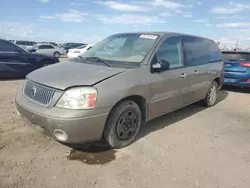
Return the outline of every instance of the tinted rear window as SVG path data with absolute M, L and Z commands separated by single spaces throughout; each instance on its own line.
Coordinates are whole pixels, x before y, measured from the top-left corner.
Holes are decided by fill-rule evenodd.
M 40 44 L 39 49 L 52 49 L 54 48 L 50 45 L 41 45 Z
M 225 60 L 230 61 L 250 61 L 250 53 L 246 53 L 232 52 L 223 52 L 224 58 Z
M 218 46 L 212 41 L 207 39 L 189 36 L 184 36 L 183 38 L 186 61 L 188 66 L 193 66 L 206 64 L 210 62 L 214 62 L 218 61 L 223 60 L 223 57 L 221 52 Z
M 71 47 L 69 48 L 75 48 L 80 46 L 84 44 L 73 44 L 69 46 Z
M 78 47 L 75 48 L 78 49 L 82 49 L 88 46 L 86 45 L 82 45 Z

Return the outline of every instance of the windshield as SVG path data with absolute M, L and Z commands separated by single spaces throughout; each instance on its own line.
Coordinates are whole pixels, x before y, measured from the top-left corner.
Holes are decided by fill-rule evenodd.
M 143 60 L 150 50 L 158 37 L 157 35 L 132 34 L 121 34 L 119 35 L 113 35 L 103 40 L 95 45 L 79 57 L 81 58 L 96 57 L 103 60 L 108 61 L 114 65 L 119 64 L 131 64 L 140 65 Z
M 224 58 L 225 60 L 232 61 L 250 61 L 250 53 L 246 53 L 232 52 L 223 52 Z

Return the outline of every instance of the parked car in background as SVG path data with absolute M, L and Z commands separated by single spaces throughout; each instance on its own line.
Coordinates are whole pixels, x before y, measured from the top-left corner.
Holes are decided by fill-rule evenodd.
M 87 45 L 83 43 L 66 43 L 61 46 L 62 47 L 66 50 L 66 53 L 68 53 L 69 49 L 77 48 L 78 47 L 83 45 Z
M 57 43 L 53 42 L 37 42 L 40 44 L 48 44 L 52 45 L 56 47 L 60 47 L 59 46 Z
M 225 61 L 224 85 L 229 85 L 245 87 L 250 87 L 250 51 L 225 51 L 221 52 L 223 53 Z
M 59 62 L 58 58 L 46 56 L 44 55 L 32 54 L 27 51 L 8 41 L 0 39 L 0 77 L 23 77 L 27 75 L 29 73 L 33 71 L 42 67 L 57 63 Z
M 24 49 L 28 50 L 29 49 L 33 47 L 31 46 L 33 46 L 37 43 L 33 41 L 28 41 L 18 40 L 14 40 L 13 43 Z
M 62 55 L 66 54 L 66 52 L 63 48 L 57 47 L 54 46 L 50 44 L 46 44 L 42 43 L 40 44 L 38 43 L 35 45 L 30 49 L 28 51 L 33 53 L 42 54 L 50 56 L 54 56 L 58 58 L 59 58 L 61 54 Z
M 68 56 L 68 58 L 75 58 L 79 56 L 80 55 L 81 55 L 86 51 L 94 45 L 92 44 L 85 44 L 87 45 L 83 45 L 76 48 L 70 49 L 69 50 L 67 54 Z
M 61 142 L 74 144 L 104 139 L 108 145 L 114 148 L 121 148 L 133 143 L 141 127 L 150 120 L 198 101 L 209 107 L 216 104 L 217 92 L 223 84 L 223 70 L 224 66 L 223 55 L 214 41 L 205 38 L 176 33 L 154 32 L 144 33 L 125 33 L 113 35 L 96 44 L 80 56 L 69 61 L 35 71 L 28 75 L 23 88 L 15 97 L 15 103 L 17 112 L 34 124 L 41 132 Z M 111 52 L 107 46 L 113 46 Z
M 67 54 L 69 47 L 73 44 L 75 43 L 63 43 L 58 46 L 61 47 L 65 49 Z

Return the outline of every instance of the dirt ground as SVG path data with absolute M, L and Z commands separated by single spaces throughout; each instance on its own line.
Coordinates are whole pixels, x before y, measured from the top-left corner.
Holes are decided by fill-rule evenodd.
M 205 188 L 250 188 L 250 95 L 242 90 L 230 91 L 224 90 L 219 92 L 219 103 L 211 108 L 204 108 L 195 104 L 152 121 L 145 126 L 141 131 L 137 141 L 128 147 L 118 150 L 106 150 L 98 148 L 91 148 L 80 151 L 76 151 L 38 133 L 21 121 L 15 111 L 12 100 L 16 90 L 21 88 L 23 80 L 1 80 L 0 85 L 0 188 L 24 187 L 39 188 L 49 187 L 54 188 L 90 188 L 94 187 L 111 188 L 118 188 L 125 187 L 134 188 L 143 187 L 147 188 L 151 187 L 188 188 L 200 187 Z

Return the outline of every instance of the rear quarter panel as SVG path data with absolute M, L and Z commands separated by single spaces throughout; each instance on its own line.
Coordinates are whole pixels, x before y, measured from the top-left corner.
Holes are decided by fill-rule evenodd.
M 207 64 L 207 67 L 205 67 L 207 70 L 208 80 L 211 82 L 217 78 L 219 78 L 220 84 L 219 82 L 219 86 L 220 88 L 223 84 L 224 74 L 224 62 L 222 61 L 217 61 L 219 62 L 215 62 Z

